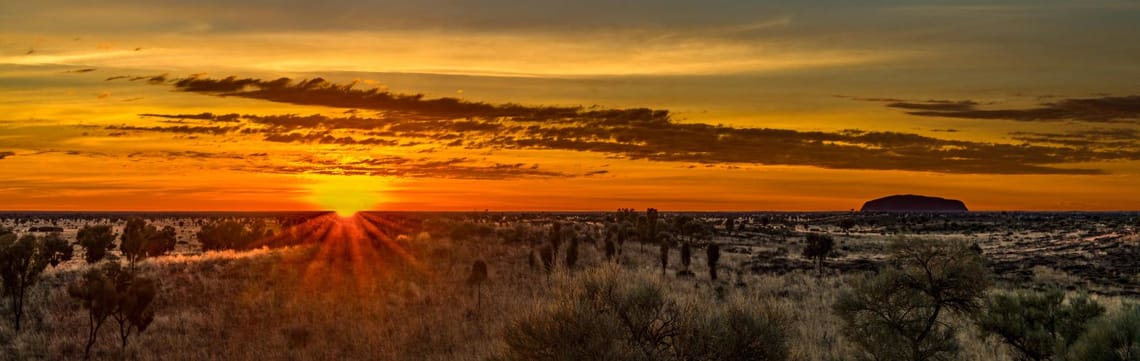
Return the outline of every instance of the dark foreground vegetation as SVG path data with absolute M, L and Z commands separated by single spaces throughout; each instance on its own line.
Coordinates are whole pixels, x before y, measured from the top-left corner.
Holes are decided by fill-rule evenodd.
M 1140 217 L 1125 213 L 1009 213 L 915 214 L 824 213 L 693 214 L 622 209 L 609 214 L 363 213 L 347 219 L 324 213 L 282 214 L 0 214 L 0 314 L 0 358 L 18 360 L 94 359 L 121 360 L 284 359 L 483 360 L 1140 360 L 1140 308 L 1134 306 L 1140 283 Z

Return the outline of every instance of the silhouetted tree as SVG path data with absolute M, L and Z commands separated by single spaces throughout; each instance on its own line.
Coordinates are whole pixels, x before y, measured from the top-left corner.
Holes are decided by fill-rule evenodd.
M 468 287 L 477 287 L 477 309 L 481 309 L 481 287 L 488 277 L 488 273 L 487 264 L 481 260 L 477 260 L 473 264 L 471 273 L 467 281 Z
M 576 237 L 572 239 L 568 248 L 566 251 L 565 260 L 567 269 L 572 271 L 576 265 L 579 255 L 579 239 Z
M 808 233 L 805 239 L 805 246 L 802 255 L 807 258 L 816 260 L 817 265 L 817 269 L 819 276 L 824 275 L 822 271 L 824 259 L 829 256 L 832 251 L 834 246 L 834 239 L 829 235 L 817 233 Z
M 734 217 L 728 217 L 725 221 L 724 225 L 725 225 L 726 232 L 731 235 L 735 231 L 736 221 Z
M 152 304 L 157 292 L 155 281 L 145 278 L 139 277 L 133 268 L 125 270 L 120 268 L 117 263 L 109 263 L 104 269 L 108 276 L 115 284 L 116 304 L 111 315 L 119 325 L 119 334 L 122 348 L 126 347 L 130 336 L 145 331 L 154 318 L 154 312 Z
M 120 237 L 121 241 L 120 250 L 127 259 L 131 270 L 135 269 L 138 261 L 144 258 L 165 254 L 174 249 L 176 242 L 174 229 L 170 227 L 161 231 L 155 226 L 139 218 L 131 218 L 127 222 Z
M 856 222 L 854 219 L 850 218 L 845 218 L 838 224 L 839 228 L 843 229 L 845 233 L 849 233 L 850 229 L 856 226 Z
M 657 209 L 653 208 L 648 208 L 646 214 L 647 219 L 646 232 L 646 238 L 643 242 L 650 243 L 656 242 L 658 221 L 658 213 Z
M 107 319 L 114 311 L 117 306 L 117 295 L 115 282 L 101 269 L 91 268 L 84 274 L 83 278 L 68 286 L 68 292 L 71 297 L 80 300 L 83 308 L 87 310 L 89 323 L 88 338 L 85 348 L 85 359 L 89 358 L 91 348 L 95 344 L 100 329 Z
M 717 269 L 720 256 L 720 250 L 719 246 L 715 243 L 710 243 L 706 248 L 707 263 L 709 268 L 710 275 L 711 281 L 717 281 Z
M 683 268 L 681 271 L 678 271 L 678 275 L 683 276 L 691 276 L 694 274 L 690 271 L 691 257 L 691 246 L 689 242 L 682 242 L 680 251 L 680 255 L 681 261 Z
M 662 275 L 666 274 L 669 257 L 670 249 L 668 242 L 662 241 L 658 243 L 660 243 L 660 258 L 662 270 Z
M 15 330 L 20 331 L 27 289 L 38 281 L 39 275 L 50 265 L 54 266 L 71 258 L 71 246 L 57 237 L 38 238 L 30 233 L 20 237 L 6 229 L 0 229 L 0 282 L 3 286 L 3 294 L 8 298 Z
M 606 259 L 612 261 L 615 257 L 617 253 L 616 248 L 615 242 L 612 240 L 605 240 L 605 253 Z
M 539 251 L 542 262 L 545 270 L 548 274 L 553 272 L 555 259 L 554 252 L 551 247 L 548 245 L 542 247 Z
M 562 241 L 563 235 L 562 230 L 562 226 L 561 222 L 555 222 L 552 226 L 549 236 L 550 244 L 555 255 L 559 251 Z
M 882 360 L 909 360 L 914 361 L 951 359 L 958 349 L 957 339 L 946 319 L 948 311 L 968 316 L 979 309 L 987 285 L 986 270 L 979 255 L 970 250 L 966 243 L 916 239 L 896 241 L 893 245 L 892 266 L 871 277 L 858 281 L 851 290 L 842 292 L 832 308 L 843 322 L 843 333 L 871 359 Z
M 95 226 L 86 226 L 80 229 L 77 234 L 77 244 L 84 249 L 84 258 L 87 263 L 97 263 L 105 257 L 107 252 L 115 247 L 114 240 L 116 236 L 113 232 L 110 225 L 99 225 Z

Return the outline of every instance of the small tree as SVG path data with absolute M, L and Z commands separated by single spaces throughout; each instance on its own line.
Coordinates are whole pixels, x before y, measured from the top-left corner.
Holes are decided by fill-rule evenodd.
M 856 226 L 856 222 L 854 219 L 850 218 L 845 218 L 838 224 L 839 228 L 841 228 L 845 233 L 849 233 L 850 229 L 855 227 Z
M 958 346 L 954 332 L 945 319 L 947 312 L 971 314 L 980 307 L 981 298 L 988 284 L 985 277 L 985 269 L 979 255 L 963 242 L 936 242 L 929 239 L 898 240 L 891 246 L 894 250 L 892 265 L 875 276 L 858 281 L 852 289 L 841 293 L 833 308 L 843 322 L 842 332 L 865 353 L 865 358 L 877 360 L 909 360 L 916 361 L 949 359 L 957 352 Z
M 691 251 L 691 246 L 689 242 L 682 242 L 680 250 L 680 254 L 681 262 L 683 269 L 677 272 L 679 276 L 691 276 L 694 274 L 690 270 L 692 252 Z
M 720 256 L 720 250 L 719 245 L 714 243 L 710 243 L 706 249 L 707 262 L 709 269 L 711 281 L 717 281 L 717 269 Z
M 808 233 L 805 240 L 806 245 L 803 251 L 803 257 L 816 260 L 818 274 L 822 276 L 823 263 L 825 258 L 829 256 L 834 246 L 834 239 L 829 235 L 817 233 Z
M 115 283 L 116 291 L 116 304 L 111 315 L 119 325 L 119 334 L 122 348 L 126 348 L 130 335 L 145 331 L 154 318 L 154 312 L 151 306 L 158 290 L 154 281 L 146 278 L 138 277 L 133 269 L 124 270 L 119 267 L 117 263 L 110 263 L 104 270 Z
M 548 274 L 554 271 L 554 267 L 555 257 L 553 249 L 549 245 L 543 247 L 539 249 L 540 258 L 542 261 L 544 269 Z
M 129 266 L 133 270 L 141 259 L 165 254 L 172 250 L 176 243 L 174 228 L 168 226 L 161 231 L 155 226 L 139 218 L 133 218 L 128 220 L 120 237 L 121 241 L 120 250 L 128 261 Z
M 668 264 L 670 249 L 668 242 L 662 241 L 660 244 L 660 256 L 662 275 L 666 274 Z
M 117 304 L 116 283 L 108 277 L 105 271 L 93 268 L 87 271 L 82 279 L 68 286 L 68 292 L 71 297 L 79 300 L 84 308 L 88 311 L 89 326 L 88 333 L 88 340 L 85 347 L 85 359 L 89 358 L 91 348 L 97 340 L 98 332 L 107 319 L 114 311 Z
M 114 240 L 116 236 L 109 225 L 98 225 L 96 226 L 86 226 L 80 229 L 77 234 L 77 244 L 84 249 L 84 258 L 87 263 L 96 263 L 103 259 L 108 251 L 115 248 Z
M 615 257 L 617 253 L 616 248 L 615 242 L 612 240 L 605 240 L 605 255 L 607 260 L 612 261 Z
M 486 281 L 488 274 L 487 264 L 481 260 L 477 260 L 473 264 L 471 273 L 467 281 L 468 287 L 476 287 L 477 291 L 477 309 L 481 309 L 481 290 L 482 284 Z
M 579 255 L 579 238 L 573 238 L 570 243 L 565 255 L 566 267 L 568 270 L 572 271 L 576 265 Z
M 1063 355 L 1069 347 L 1085 331 L 1086 323 L 1104 313 L 1104 308 L 1085 296 L 1070 298 L 1066 304 L 1064 292 L 1059 289 L 1052 289 L 1046 292 L 1023 291 L 1005 294 L 994 294 L 987 299 L 984 311 L 978 315 L 976 322 L 983 332 L 996 335 L 1015 349 L 1019 354 L 1019 359 L 1036 361 L 1053 360 L 1055 355 Z
M 39 238 L 31 234 L 27 234 L 21 237 L 5 229 L 0 229 L 0 282 L 3 286 L 3 295 L 8 298 L 15 330 L 20 331 L 27 289 L 36 283 L 40 274 L 44 271 L 49 264 L 55 266 L 71 258 L 71 246 L 57 237 Z

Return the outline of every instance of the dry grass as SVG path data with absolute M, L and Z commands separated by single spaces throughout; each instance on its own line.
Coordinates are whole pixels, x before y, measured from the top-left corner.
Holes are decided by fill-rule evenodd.
M 483 360 L 502 349 L 501 334 L 508 322 L 549 295 L 562 279 L 573 276 L 561 268 L 552 276 L 528 268 L 529 248 L 490 241 L 433 240 L 427 234 L 400 238 L 420 266 L 334 261 L 322 257 L 320 247 L 308 246 L 240 252 L 213 252 L 192 256 L 170 256 L 144 261 L 142 273 L 161 282 L 155 322 L 124 350 L 118 349 L 112 323 L 105 325 L 92 358 L 114 360 Z M 676 251 L 667 277 L 660 274 L 657 248 L 626 244 L 621 265 L 627 271 L 658 279 L 672 297 L 697 302 L 742 302 L 773 307 L 789 319 L 791 360 L 849 360 L 855 352 L 839 333 L 839 319 L 830 313 L 832 304 L 854 275 L 816 277 L 813 272 L 795 272 L 785 275 L 752 274 L 737 267 L 749 256 L 727 253 L 722 256 L 722 281 L 710 283 L 703 252 L 693 251 L 692 269 L 698 276 L 684 279 L 673 276 L 679 266 Z M 26 330 L 16 334 L 5 321 L 0 327 L 0 356 L 15 360 L 81 359 L 88 325 L 84 310 L 66 294 L 65 285 L 77 279 L 86 266 L 69 266 L 47 273 L 32 294 Z M 997 340 L 980 338 L 967 320 L 956 320 L 963 347 L 962 360 L 1009 360 L 1008 352 Z M 464 283 L 473 261 L 487 260 L 490 276 L 483 290 L 482 306 L 477 309 L 474 291 Z M 595 267 L 605 261 L 602 251 L 590 243 L 581 245 L 579 268 Z M 1120 299 L 1101 298 L 1110 308 L 1119 307 Z

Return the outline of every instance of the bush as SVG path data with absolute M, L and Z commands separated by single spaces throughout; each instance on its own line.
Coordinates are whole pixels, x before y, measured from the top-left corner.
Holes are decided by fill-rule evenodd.
M 496 358 L 501 360 L 784 360 L 787 356 L 787 332 L 780 317 L 770 310 L 741 302 L 714 305 L 706 309 L 685 305 L 666 295 L 661 285 L 644 276 L 626 272 L 615 266 L 606 266 L 583 273 L 567 282 L 552 299 L 508 325 L 504 332 L 505 350 Z
M 1090 324 L 1087 332 L 1072 345 L 1068 354 L 1068 360 L 1097 361 L 1140 361 L 1140 306 L 1128 305 L 1121 311 L 1108 317 L 1104 317 Z
M 1026 291 L 992 295 L 987 299 L 985 311 L 978 316 L 977 323 L 982 332 L 996 335 L 1015 349 L 1018 353 L 1021 360 L 1053 360 L 1055 355 L 1064 355 L 1066 349 L 1084 332 L 1087 322 L 1104 313 L 1104 308 L 1084 296 L 1069 299 L 1066 304 L 1064 293 L 1057 288 L 1046 292 L 1032 292 Z
M 872 277 L 857 281 L 852 289 L 841 293 L 832 309 L 843 320 L 843 334 L 864 352 L 863 358 L 882 361 L 893 360 L 910 360 L 915 361 L 952 358 L 959 348 L 954 333 L 946 321 L 947 313 L 971 314 L 977 310 L 986 287 L 985 270 L 979 255 L 964 243 L 916 239 L 895 241 L 894 246 L 893 266 Z

